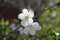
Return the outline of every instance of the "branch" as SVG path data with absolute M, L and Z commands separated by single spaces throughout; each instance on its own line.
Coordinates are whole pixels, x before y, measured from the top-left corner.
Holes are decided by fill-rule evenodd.
M 46 9 L 45 9 L 40 13 L 43 13 L 49 9 L 53 8 L 55 6 L 60 6 L 60 2 L 57 3 L 52 6 L 51 6 Z M 37 18 L 41 15 L 39 14 L 38 14 L 34 17 Z
M 11 32 L 7 35 L 4 37 L 7 37 L 11 34 L 19 29 L 21 25 L 19 25 L 15 30 Z

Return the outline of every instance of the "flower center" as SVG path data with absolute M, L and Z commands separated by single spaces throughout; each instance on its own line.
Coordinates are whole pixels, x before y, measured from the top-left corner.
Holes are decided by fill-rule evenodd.
M 28 20 L 29 16 L 25 16 L 25 19 Z
M 31 25 L 29 26 L 30 30 L 33 29 L 33 26 Z

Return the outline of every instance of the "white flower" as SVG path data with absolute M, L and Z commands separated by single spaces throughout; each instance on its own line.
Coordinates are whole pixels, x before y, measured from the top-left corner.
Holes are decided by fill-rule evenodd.
M 33 22 L 33 19 L 32 19 L 34 16 L 34 12 L 31 10 L 28 11 L 27 9 L 23 9 L 22 11 L 23 12 L 19 14 L 18 17 L 21 21 L 22 20 L 21 24 L 24 25 L 22 23 L 23 21 L 26 25 L 29 21 L 29 23 Z
M 24 34 L 28 34 L 29 33 L 31 35 L 35 35 L 35 31 L 38 30 L 42 29 L 41 28 L 41 25 L 40 27 L 38 22 L 34 22 L 26 26 L 24 30 L 23 31 Z
M 60 33 L 56 33 L 57 37 L 59 34 Z

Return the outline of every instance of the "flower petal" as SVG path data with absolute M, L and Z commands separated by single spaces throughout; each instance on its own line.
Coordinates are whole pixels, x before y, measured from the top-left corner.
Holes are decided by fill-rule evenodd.
M 30 34 L 33 35 L 35 35 L 35 30 L 33 28 L 31 31 L 30 29 Z
M 36 29 L 36 30 L 40 30 L 41 28 L 41 26 L 37 26 Z
M 29 30 L 27 27 L 23 30 L 23 31 L 24 34 L 28 34 Z
M 34 22 L 33 25 L 34 29 L 36 30 L 40 30 L 41 29 L 41 25 L 40 27 L 38 22 Z
M 39 23 L 38 22 L 34 22 L 33 25 L 37 25 L 38 27 Z
M 22 19 L 21 24 L 22 26 L 27 27 L 28 23 L 27 21 L 23 20 Z
M 23 18 L 24 20 L 25 15 L 24 14 L 20 14 L 19 13 L 18 18 L 22 20 Z
M 32 19 L 34 17 L 34 13 L 31 9 L 31 11 L 29 11 L 29 15 Z
M 28 21 L 29 23 L 33 23 L 33 19 L 31 18 L 29 18 Z
M 24 9 L 23 8 L 22 13 L 27 14 L 28 14 L 28 10 L 26 9 Z

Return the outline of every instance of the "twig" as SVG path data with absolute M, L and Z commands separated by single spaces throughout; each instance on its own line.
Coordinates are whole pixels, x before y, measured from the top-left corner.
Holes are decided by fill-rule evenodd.
M 53 8 L 55 6 L 60 6 L 60 2 L 57 3 L 52 6 L 48 7 L 48 8 L 43 10 L 38 14 L 33 18 L 35 18 L 37 22 L 39 22 L 38 19 L 39 15 L 40 17 L 41 15 L 42 14 L 49 9 Z M 41 13 L 41 14 L 40 15 L 40 13 Z
M 54 5 L 49 7 L 41 12 L 42 13 L 43 13 L 49 9 L 53 8 L 55 6 L 59 6 L 60 4 L 60 2 L 59 2 L 55 4 Z M 39 14 L 34 17 L 37 18 L 41 15 Z
M 15 29 L 15 30 L 11 32 L 7 35 L 4 37 L 7 37 L 11 34 L 16 31 L 20 28 L 20 26 Z

